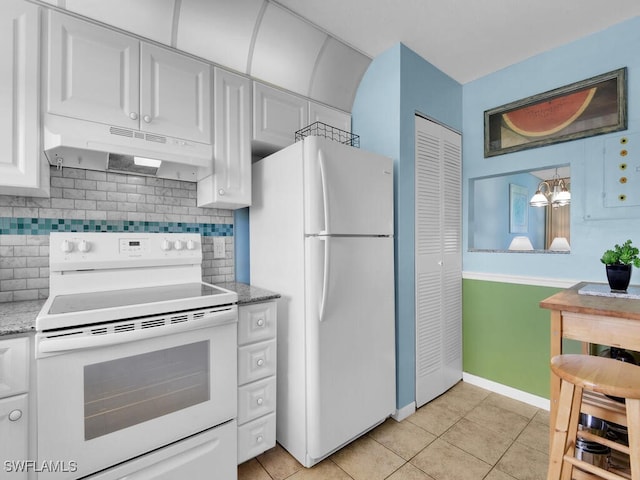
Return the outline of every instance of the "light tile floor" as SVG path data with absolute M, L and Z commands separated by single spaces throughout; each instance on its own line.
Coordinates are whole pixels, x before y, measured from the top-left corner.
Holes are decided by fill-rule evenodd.
M 460 381 L 446 393 L 430 402 L 401 422 L 390 419 L 310 469 L 304 468 L 279 445 L 254 459 L 247 461 L 238 467 L 238 480 L 483 480 L 545 480 L 548 458 L 549 416 L 548 412 Z

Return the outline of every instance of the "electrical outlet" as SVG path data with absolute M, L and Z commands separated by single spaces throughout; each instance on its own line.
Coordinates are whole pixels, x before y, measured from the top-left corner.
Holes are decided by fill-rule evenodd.
M 226 257 L 225 238 L 220 236 L 215 236 L 213 240 L 214 254 L 214 259 L 221 259 Z

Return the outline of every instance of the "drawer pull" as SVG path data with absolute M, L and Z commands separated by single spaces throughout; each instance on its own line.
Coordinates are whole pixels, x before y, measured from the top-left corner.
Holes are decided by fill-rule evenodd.
M 256 438 L 256 443 L 262 443 L 263 441 L 263 437 L 262 435 L 258 435 Z
M 256 361 L 257 366 L 261 367 L 262 366 L 264 365 L 264 359 L 261 358 Z
M 18 420 L 22 417 L 22 411 L 18 409 L 15 409 L 9 413 L 8 418 L 9 420 L 14 422 Z
M 257 405 L 259 405 L 259 406 L 263 404 L 263 399 L 264 398 L 260 397 L 256 400 Z
M 265 323 L 264 319 L 263 318 L 259 318 L 256 323 L 258 327 L 263 327 Z

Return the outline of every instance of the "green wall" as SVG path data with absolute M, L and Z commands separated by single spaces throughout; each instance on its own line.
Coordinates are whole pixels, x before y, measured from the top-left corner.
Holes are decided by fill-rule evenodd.
M 562 289 L 556 288 L 464 279 L 463 284 L 463 369 L 467 373 L 541 397 L 549 398 L 550 314 L 548 310 L 539 307 L 539 302 Z M 577 351 L 575 345 L 566 345 L 572 351 Z

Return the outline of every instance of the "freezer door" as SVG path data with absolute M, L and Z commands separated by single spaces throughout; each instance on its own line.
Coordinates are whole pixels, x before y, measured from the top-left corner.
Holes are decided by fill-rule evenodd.
M 393 413 L 395 408 L 395 343 L 393 239 L 388 237 L 373 238 L 355 237 L 306 237 L 308 291 L 306 316 L 307 382 L 307 451 L 312 464 L 380 422 Z
M 304 141 L 305 209 L 305 234 L 334 234 L 393 235 L 393 161 L 389 158 L 348 146 L 319 137 L 307 137 Z

